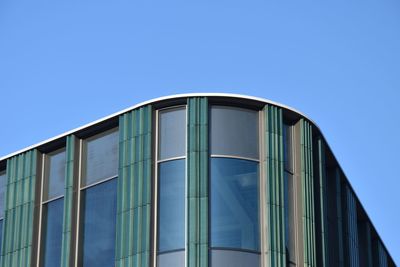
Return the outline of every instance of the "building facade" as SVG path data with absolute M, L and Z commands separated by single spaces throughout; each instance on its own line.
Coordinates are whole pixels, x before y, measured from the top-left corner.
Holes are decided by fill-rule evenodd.
M 317 126 L 305 116 L 290 108 L 264 99 L 228 94 L 188 94 L 161 98 L 143 103 L 0 159 L 0 222 L 1 232 L 0 267 L 129 267 L 256 267 L 307 266 L 392 267 L 394 263 Z

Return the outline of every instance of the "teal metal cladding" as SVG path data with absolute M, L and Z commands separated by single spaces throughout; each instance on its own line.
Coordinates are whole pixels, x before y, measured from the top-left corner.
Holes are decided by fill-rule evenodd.
M 120 138 L 119 149 L 119 172 L 118 181 L 117 204 L 116 248 L 116 267 L 149 267 L 151 250 L 150 246 L 151 242 L 151 197 L 152 161 L 152 106 L 148 105 L 124 114 L 119 117 L 119 124 Z
M 314 202 L 313 156 L 312 139 L 312 125 L 304 119 L 300 119 L 300 135 L 301 169 L 302 198 L 302 212 L 303 236 L 304 266 L 311 267 L 316 266 L 316 257 L 315 234 L 315 225 Z
M 6 267 L 26 267 L 31 266 L 31 262 L 33 257 L 32 246 L 34 222 L 35 199 L 38 157 L 38 151 L 35 149 L 13 157 L 7 160 L 7 179 L 5 209 L 5 217 L 3 231 L 3 236 L 1 254 L 1 266 Z
M 187 243 L 187 262 L 186 266 L 191 267 L 204 267 L 208 266 L 208 248 L 209 244 L 208 235 L 208 157 L 209 153 L 208 148 L 208 99 L 204 98 L 188 98 L 188 126 L 187 133 L 188 138 L 187 149 L 188 165 L 187 169 L 188 199 L 188 223 L 187 234 L 188 238 Z
M 325 144 L 322 137 L 318 137 L 317 142 L 318 149 L 317 158 L 317 168 L 318 172 L 316 177 L 317 187 L 318 187 L 316 192 L 319 193 L 317 198 L 319 203 L 316 203 L 318 218 L 317 217 L 319 227 L 317 233 L 317 237 L 319 248 L 318 266 L 322 266 L 325 267 L 329 266 L 328 238 L 328 213 L 327 186 L 327 182 L 325 158 L 326 153 L 325 150 Z
M 62 243 L 61 266 L 66 267 L 74 266 L 75 251 L 74 246 L 73 230 L 72 228 L 74 224 L 75 220 L 75 216 L 74 212 L 76 209 L 76 195 L 77 193 L 76 186 L 74 186 L 74 177 L 76 177 L 75 173 L 77 172 L 79 157 L 77 156 L 78 148 L 78 139 L 72 135 L 67 137 L 66 146 L 66 154 L 65 177 L 65 184 L 64 207 L 63 224 Z
M 264 124 L 265 124 L 264 141 L 265 160 L 264 164 L 265 168 L 266 189 L 266 225 L 262 227 L 267 230 L 266 240 L 264 241 L 267 245 L 266 252 L 267 253 L 265 262 L 266 266 L 277 267 L 286 266 L 285 237 L 285 224 L 284 201 L 284 168 L 283 139 L 283 126 L 282 109 L 271 105 L 266 105 L 263 110 L 265 119 Z
M 344 220 L 345 224 L 345 231 L 344 231 L 346 250 L 345 248 L 347 262 L 347 266 L 352 267 L 359 267 L 359 259 L 358 238 L 357 217 L 357 213 L 356 200 L 354 195 L 349 186 L 350 185 L 346 185 L 344 189 L 345 189 L 344 194 L 345 216 Z

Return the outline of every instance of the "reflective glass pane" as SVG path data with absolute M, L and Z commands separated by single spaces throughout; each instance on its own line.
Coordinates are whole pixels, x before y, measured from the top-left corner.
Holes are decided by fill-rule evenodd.
M 296 262 L 295 255 L 295 227 L 296 227 L 294 219 L 294 194 L 293 175 L 285 171 L 284 174 L 284 194 L 285 216 L 285 233 L 286 241 L 285 239 L 286 253 L 287 261 L 292 262 Z
M 82 266 L 87 267 L 114 266 L 115 255 L 116 203 L 117 179 L 113 179 L 111 180 L 89 188 L 82 191 L 81 236 L 81 258 Z
M 65 183 L 65 174 L 66 154 L 64 150 L 54 154 L 50 154 L 47 156 L 46 177 L 46 185 L 44 193 L 44 200 L 51 199 L 55 197 L 64 195 Z
M 160 267 L 184 267 L 185 265 L 185 251 L 176 251 L 178 252 L 174 252 L 164 253 L 157 256 L 157 266 Z
M 284 166 L 287 171 L 293 172 L 293 164 L 292 145 L 292 127 L 288 125 L 284 124 L 283 131 L 284 152 L 284 160 L 285 164 Z
M 62 243 L 63 221 L 63 213 L 64 203 L 63 198 L 49 202 L 45 205 L 43 211 L 43 224 L 42 249 L 43 247 L 42 256 L 42 267 L 54 267 L 61 266 L 61 253 Z
M 116 176 L 118 173 L 118 150 L 119 138 L 118 131 L 112 131 L 114 132 L 98 135 L 100 136 L 90 139 L 85 142 L 86 160 L 85 159 L 86 166 L 84 175 L 83 180 L 83 185 L 88 185 L 101 180 L 112 177 Z
M 213 106 L 211 109 L 211 154 L 216 155 L 230 155 L 250 158 L 259 159 L 258 141 L 259 137 L 258 128 L 258 112 L 256 111 L 233 107 Z
M 5 199 L 5 195 L 6 189 L 7 179 L 6 172 L 2 172 L 1 174 L 0 172 L 0 218 L 3 218 L 4 216 Z
M 180 249 L 184 249 L 185 245 L 185 225 L 184 227 L 185 219 L 185 160 L 176 160 L 164 162 L 159 164 L 159 195 L 158 204 L 159 208 L 158 221 L 158 251 L 162 252 Z
M 253 161 L 223 158 L 211 158 L 211 235 L 211 247 L 217 247 L 255 250 L 259 251 L 258 189 L 258 163 Z
M 211 262 L 213 267 L 256 267 L 260 266 L 260 254 L 256 253 L 243 252 L 239 251 L 221 250 L 211 250 Z
M 186 152 L 185 150 L 186 144 L 186 108 L 174 108 L 170 109 L 163 110 L 159 112 L 159 153 L 158 157 L 160 160 L 165 159 L 182 156 L 185 156 Z

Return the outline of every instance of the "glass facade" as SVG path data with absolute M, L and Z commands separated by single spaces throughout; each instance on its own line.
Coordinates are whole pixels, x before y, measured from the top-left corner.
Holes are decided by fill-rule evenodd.
M 296 266 L 295 249 L 295 223 L 294 214 L 295 210 L 294 203 L 294 183 L 293 179 L 294 175 L 293 156 L 292 140 L 293 138 L 293 127 L 288 124 L 283 124 L 283 135 L 284 157 L 284 196 L 285 218 L 285 238 L 286 258 L 286 262 L 287 266 Z
M 63 148 L 45 155 L 45 163 L 43 187 L 42 198 L 42 231 L 40 253 L 40 266 L 45 267 L 54 267 L 61 266 L 61 259 L 63 223 L 64 197 L 63 199 L 65 188 L 65 171 L 66 161 L 65 148 Z
M 185 266 L 185 203 L 186 151 L 186 107 L 177 107 L 159 111 L 158 122 L 158 216 L 157 229 L 158 234 L 157 247 L 157 267 L 168 267 L 170 266 L 181 267 Z
M 113 266 L 115 262 L 115 250 L 117 203 L 117 181 L 116 177 L 118 174 L 118 150 L 119 138 L 118 131 L 113 129 L 83 141 L 83 148 L 85 167 L 83 171 L 80 208 L 79 261 L 79 266 L 86 267 L 109 266 Z
M 185 140 L 186 136 L 186 109 L 182 107 L 177 107 L 179 108 L 174 108 L 163 110 L 159 112 L 159 150 L 158 159 L 162 160 L 185 156 L 186 152 L 186 144 Z
M 66 162 L 65 153 L 65 148 L 55 152 L 47 155 L 46 168 L 45 175 L 46 173 L 46 183 L 44 187 L 43 198 L 47 200 L 64 195 L 65 185 L 65 166 Z
M 112 130 L 96 136 L 84 141 L 84 159 L 85 166 L 83 175 L 82 180 L 82 186 L 86 186 L 100 181 L 109 178 L 114 177 L 118 175 L 118 149 L 119 139 L 118 131 Z
M 44 205 L 43 210 L 43 224 L 42 249 L 43 247 L 42 257 L 43 261 L 42 266 L 45 267 L 56 267 L 61 265 L 61 251 L 62 241 L 63 213 L 64 203 L 63 198 L 61 198 L 50 202 Z
M 298 261 L 303 259 L 312 265 L 319 266 L 323 260 L 333 266 L 343 264 L 355 257 L 366 266 L 369 260 L 388 259 L 387 267 L 394 266 L 384 246 L 374 253 L 375 244 L 382 244 L 360 205 L 352 194 L 354 210 L 350 213 L 346 198 L 350 187 L 328 147 L 315 149 L 322 137 L 317 129 L 301 115 L 273 104 L 261 103 L 254 99 L 229 101 L 229 97 L 201 97 L 157 102 L 126 112 L 54 140 L 29 151 L 11 156 L 0 162 L 0 266 L 20 267 L 29 254 L 30 265 L 41 267 L 75 266 L 80 267 L 119 267 L 132 265 L 166 267 L 204 266 L 223 267 L 259 267 L 263 265 L 295 267 L 301 265 Z M 359 256 L 353 256 L 349 251 L 350 244 L 358 247 Z M 326 188 L 321 185 L 326 171 Z M 361 258 L 372 251 L 371 259 Z M 327 209 L 322 209 L 325 193 Z M 8 202 L 5 211 L 5 197 Z M 358 234 L 358 240 L 351 237 Z
M 82 192 L 81 223 L 81 266 L 85 267 L 114 266 L 115 256 L 115 236 L 116 214 L 116 203 L 117 183 L 116 178 L 89 188 Z
M 234 107 L 218 106 L 212 106 L 211 109 L 211 155 L 222 155 L 235 156 L 255 159 L 259 159 L 259 148 L 258 113 L 257 111 Z
M 159 165 L 159 197 L 158 201 L 159 209 L 158 226 L 159 224 L 158 249 L 159 253 L 183 249 L 185 246 L 185 168 L 185 160 L 174 160 L 170 161 L 164 162 Z
M 211 211 L 210 215 L 211 223 L 211 247 L 228 248 L 250 250 L 258 251 L 259 247 L 258 184 L 258 163 L 253 161 L 224 158 L 211 158 Z
M 211 115 L 210 142 L 211 148 L 210 171 L 210 228 L 211 266 L 245 266 L 249 264 L 259 264 L 260 252 L 259 196 L 259 116 L 257 111 L 234 107 L 220 106 L 211 106 Z

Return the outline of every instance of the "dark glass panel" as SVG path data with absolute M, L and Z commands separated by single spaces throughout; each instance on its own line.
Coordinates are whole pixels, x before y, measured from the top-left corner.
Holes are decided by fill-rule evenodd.
M 158 208 L 159 206 L 158 215 L 158 251 L 162 252 L 181 249 L 184 249 L 185 245 L 185 160 L 176 160 L 164 162 L 159 164 L 159 191 Z
M 258 159 L 259 157 L 259 144 L 258 139 L 259 134 L 258 129 L 258 112 L 256 111 L 245 109 L 232 107 L 216 106 L 211 107 L 211 154 L 216 155 L 230 155 Z
M 102 183 L 84 190 L 82 191 L 81 234 L 81 262 L 83 267 L 114 266 L 115 256 L 115 248 L 116 204 L 117 179 L 112 179 L 112 180 Z
M 259 251 L 259 240 L 258 177 L 258 163 L 246 160 L 222 158 L 211 158 L 211 247 L 218 247 L 254 250 Z
M 211 252 L 211 260 L 212 266 L 217 267 L 256 267 L 260 266 L 260 254 L 256 253 L 252 253 L 239 251 L 225 250 L 219 250 L 213 249 Z
M 184 267 L 185 265 L 185 251 L 181 250 L 182 251 L 171 252 L 159 254 L 157 257 L 157 266 L 160 267 Z
M 64 202 L 63 198 L 49 202 L 43 206 L 43 225 L 42 248 L 42 267 L 56 267 L 61 265 L 61 253 L 62 243 L 63 221 L 63 214 Z
M 293 263 L 296 261 L 295 256 L 295 235 L 296 227 L 294 219 L 294 209 L 295 211 L 294 202 L 294 188 L 293 175 L 285 171 L 284 174 L 284 195 L 285 217 L 285 238 L 286 236 L 285 244 L 287 256 L 287 261 Z
M 44 196 L 44 200 L 52 199 L 52 198 L 64 195 L 65 183 L 65 173 L 66 155 L 65 150 L 52 154 L 47 155 L 46 169 L 46 180 Z
M 158 156 L 159 160 L 182 156 L 185 156 L 186 152 L 186 108 L 173 108 L 160 111 L 159 116 L 159 154 Z
M 83 185 L 89 185 L 107 178 L 113 177 L 118 174 L 118 150 L 119 138 L 118 131 L 112 131 L 95 137 L 86 141 L 85 142 L 85 160 L 86 166 L 83 179 L 82 180 Z
M 286 170 L 293 173 L 293 164 L 292 145 L 292 126 L 285 124 L 284 123 L 283 132 L 284 152 L 284 159 L 285 165 L 284 163 L 285 170 Z

